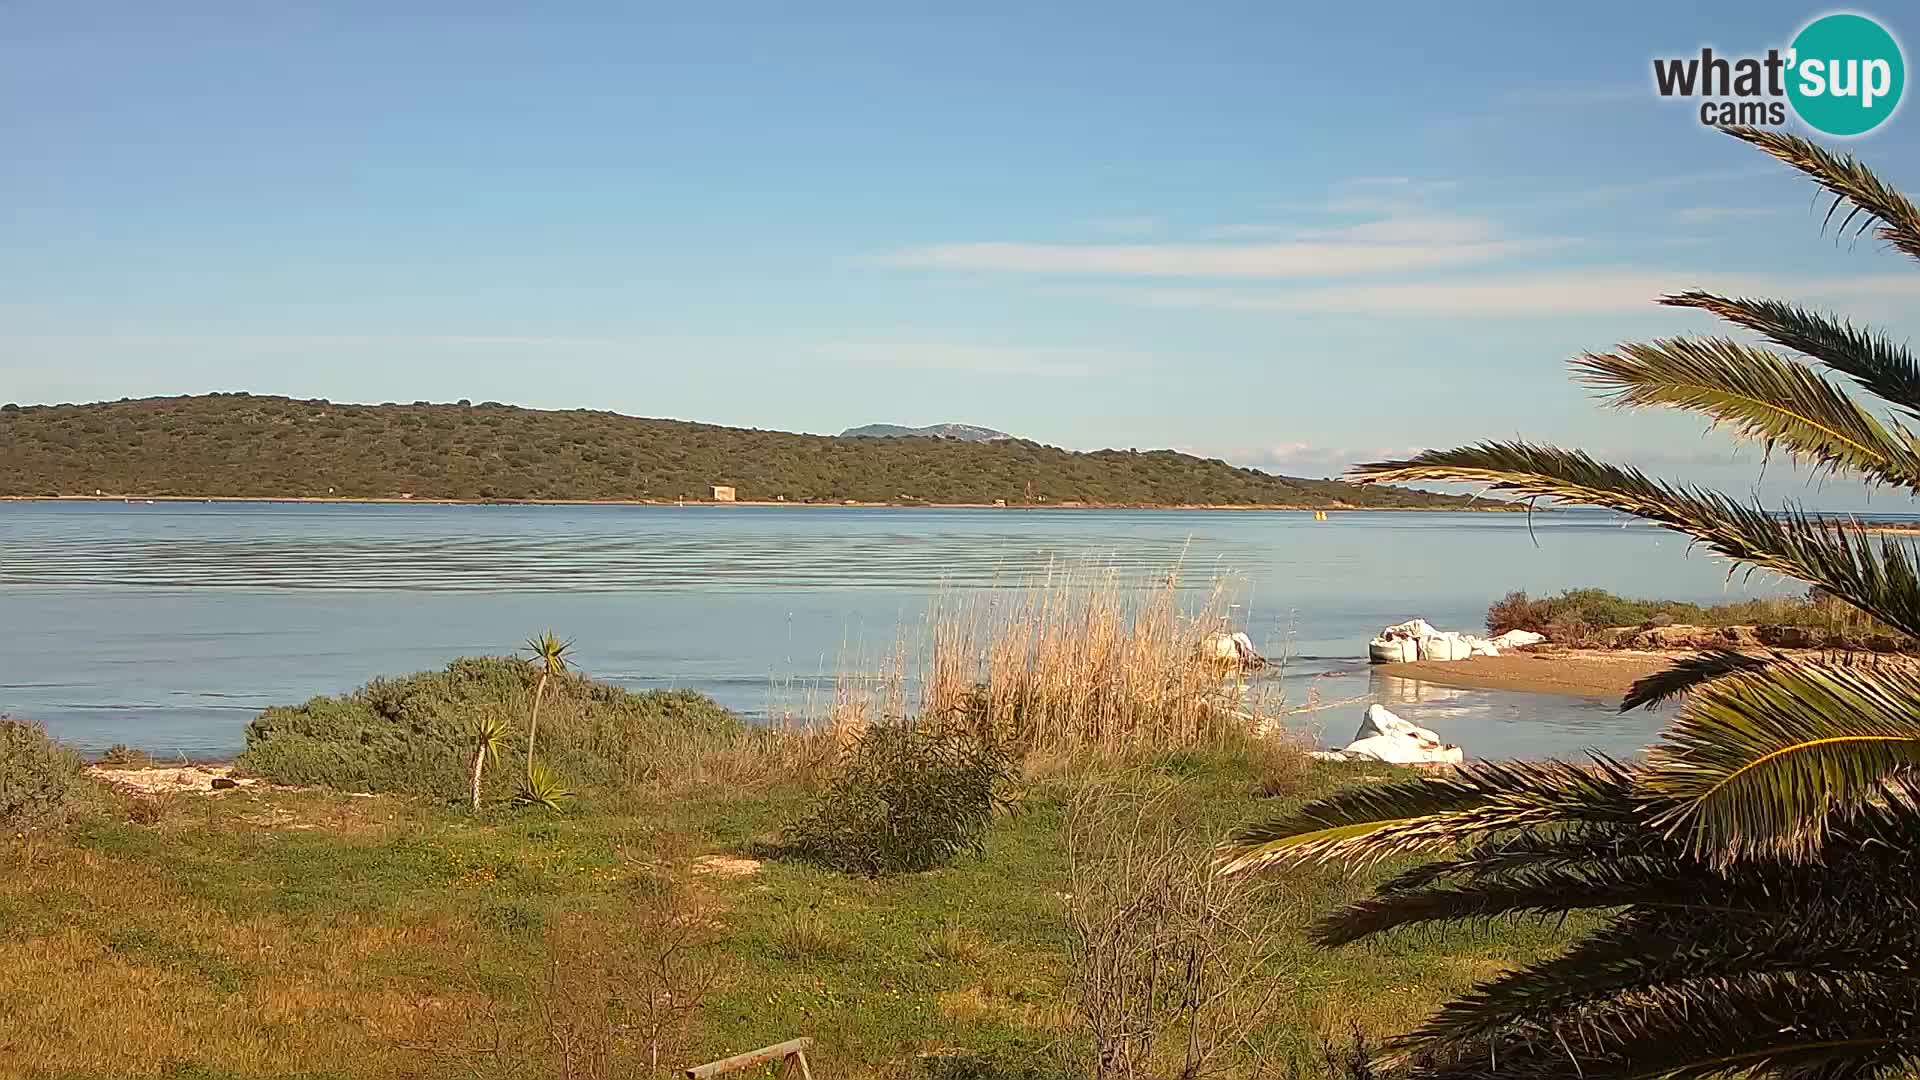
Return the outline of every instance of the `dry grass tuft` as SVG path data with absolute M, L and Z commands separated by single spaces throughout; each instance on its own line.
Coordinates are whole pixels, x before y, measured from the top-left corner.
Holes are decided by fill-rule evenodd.
M 157 825 L 166 818 L 173 802 L 171 795 L 162 793 L 148 793 L 129 796 L 126 801 L 127 819 L 134 824 L 146 826 Z
M 946 593 L 929 612 L 921 651 L 903 642 L 865 676 L 842 676 L 833 700 L 814 727 L 845 737 L 874 722 L 914 715 L 961 722 L 997 745 L 1008 746 L 1031 758 L 1127 753 L 1212 744 L 1272 721 L 1279 704 L 1278 679 L 1250 680 L 1238 664 L 1221 660 L 1202 646 L 1214 635 L 1232 631 L 1232 587 L 1221 578 L 1196 588 L 1184 584 L 1177 568 L 1146 581 L 1106 567 L 1061 570 L 1022 587 Z
M 794 905 L 788 908 L 780 922 L 773 944 L 776 952 L 787 959 L 803 963 L 825 963 L 843 958 L 851 946 L 846 937 L 830 927 L 815 907 Z
M 923 937 L 924 954 L 927 959 L 946 964 L 969 966 L 977 965 L 987 956 L 988 945 L 984 937 L 961 924 L 955 919 L 947 918 L 937 930 L 927 932 Z

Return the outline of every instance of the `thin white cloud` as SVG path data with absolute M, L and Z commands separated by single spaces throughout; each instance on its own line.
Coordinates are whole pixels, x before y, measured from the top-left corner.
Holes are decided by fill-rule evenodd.
M 1241 445 L 1224 447 L 1180 447 L 1182 452 L 1224 460 L 1232 464 L 1293 476 L 1339 478 L 1362 463 L 1409 458 L 1435 446 L 1431 444 L 1373 445 L 1369 446 L 1327 445 L 1300 441 L 1258 445 Z M 1722 435 L 1708 434 L 1695 443 L 1670 446 L 1601 447 L 1589 450 L 1598 460 L 1645 469 L 1658 475 L 1674 469 L 1690 470 L 1741 467 L 1758 468 L 1762 455 L 1755 447 Z M 1446 486 L 1447 490 L 1472 492 L 1474 485 Z M 1531 441 L 1553 444 L 1553 438 L 1536 438 Z
M 1539 251 L 1555 242 L 1536 240 L 1484 240 L 1477 242 L 1378 243 L 1353 240 L 1304 240 L 1256 244 L 1087 244 L 1079 245 L 1003 242 L 941 244 L 875 256 L 872 261 L 881 265 L 912 268 L 1030 273 L 1156 277 L 1323 277 L 1383 273 L 1485 263 Z
M 1316 202 L 1292 202 L 1276 204 L 1273 209 L 1297 212 L 1303 211 L 1319 214 L 1389 216 L 1427 213 L 1435 196 L 1453 192 L 1458 186 L 1457 180 L 1404 177 L 1364 177 L 1347 180 L 1335 185 L 1326 199 Z
M 1296 223 L 1281 224 L 1277 223 L 1246 222 L 1222 224 L 1206 228 L 1203 232 L 1204 236 L 1211 239 L 1266 239 L 1298 236 L 1302 227 Z
M 1498 229 L 1492 221 L 1483 218 L 1455 215 L 1428 215 L 1424 216 L 1397 216 L 1308 232 L 1305 238 L 1336 240 L 1369 244 L 1480 244 L 1497 239 Z
M 1349 192 L 1373 189 L 1386 189 L 1409 196 L 1419 197 L 1454 189 L 1458 184 L 1457 180 L 1405 175 L 1365 177 L 1350 178 L 1339 185 L 1340 190 Z
M 0 346 L 13 345 L 74 348 L 161 347 L 261 350 L 326 348 L 485 347 L 589 348 L 626 346 L 634 342 L 613 339 L 548 336 L 440 335 L 132 335 L 8 335 L 0 338 Z
M 1711 206 L 1683 208 L 1675 212 L 1674 219 L 1683 224 L 1701 225 L 1730 220 L 1771 217 L 1777 213 L 1777 209 L 1760 207 L 1731 207 Z
M 1113 236 L 1143 236 L 1152 234 L 1160 228 L 1160 221 L 1156 217 L 1144 215 L 1094 217 L 1084 223 L 1086 228 L 1091 231 Z
M 1510 91 L 1497 98 L 1500 104 L 1510 106 L 1539 106 L 1554 107 L 1588 105 L 1615 105 L 1623 103 L 1653 103 L 1659 99 L 1644 86 L 1632 86 L 1621 85 L 1580 87 L 1568 86 L 1546 86 Z
M 1783 175 L 1778 167 L 1770 165 L 1754 165 L 1739 168 L 1687 174 L 1656 176 L 1645 179 L 1563 191 L 1551 191 L 1501 203 L 1502 210 L 1550 211 L 1582 209 L 1643 195 L 1673 190 L 1683 190 Z
M 1557 238 L 1509 236 L 1494 218 L 1431 210 L 1431 197 L 1454 188 L 1456 182 L 1396 175 L 1353 178 L 1337 183 L 1324 201 L 1270 206 L 1292 220 L 1229 222 L 1201 230 L 1197 240 L 1121 243 L 1060 243 L 1013 241 L 981 241 L 942 243 L 871 255 L 863 262 L 909 268 L 1070 275 L 1154 277 L 1295 278 L 1376 274 L 1488 263 L 1550 249 L 1568 242 Z M 1117 235 L 1158 232 L 1162 222 L 1152 217 L 1093 218 L 1087 226 Z
M 1358 463 L 1405 457 L 1418 452 L 1418 448 L 1399 446 L 1356 447 L 1319 445 L 1308 442 L 1286 442 L 1251 446 L 1243 445 L 1224 448 L 1204 448 L 1182 447 L 1182 451 L 1200 456 L 1218 458 L 1232 464 L 1288 475 L 1314 477 L 1338 477 Z
M 1338 477 L 1361 463 L 1408 458 L 1433 447 L 1429 445 L 1325 445 L 1302 441 L 1256 445 L 1240 445 L 1224 447 L 1180 447 L 1183 452 L 1225 460 L 1233 464 L 1291 475 Z M 1589 451 L 1600 460 L 1654 470 L 1670 468 L 1693 468 L 1759 464 L 1760 455 L 1753 447 L 1724 436 L 1708 436 L 1693 444 L 1659 447 L 1604 447 Z M 1533 439 L 1552 443 L 1551 439 Z
M 1645 469 L 1650 471 L 1676 467 L 1695 468 L 1758 464 L 1761 456 L 1751 445 L 1736 442 L 1729 436 L 1720 435 L 1691 446 L 1655 447 L 1632 447 L 1596 450 L 1591 453 L 1600 460 Z
M 1115 293 L 1128 302 L 1148 307 L 1212 309 L 1257 312 L 1451 316 L 1474 317 L 1497 315 L 1566 315 L 1647 311 L 1658 296 L 1697 287 L 1745 295 L 1771 295 L 1803 300 L 1835 301 L 1920 296 L 1920 277 L 1891 274 L 1799 279 L 1735 273 L 1706 273 L 1676 270 L 1595 271 L 1567 270 L 1464 280 L 1458 279 L 1265 291 L 1169 287 L 1121 290 Z
M 1349 224 L 1304 226 L 1297 224 L 1263 223 L 1235 223 L 1210 227 L 1205 234 L 1216 239 L 1250 239 L 1255 238 L 1366 244 L 1475 244 L 1500 239 L 1499 229 L 1493 221 L 1476 216 L 1436 215 L 1395 215 Z
M 1096 377 L 1139 364 L 1141 355 L 1127 350 L 1072 347 L 1017 346 L 927 342 L 833 342 L 804 347 L 801 354 L 828 365 L 871 370 L 943 371 L 1067 378 Z

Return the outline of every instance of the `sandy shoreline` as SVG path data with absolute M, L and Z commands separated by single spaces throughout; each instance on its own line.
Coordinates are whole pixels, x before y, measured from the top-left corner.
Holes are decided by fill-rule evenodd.
M 1379 665 L 1378 670 L 1383 674 L 1455 687 L 1613 699 L 1618 699 L 1639 679 L 1667 668 L 1679 654 L 1622 650 L 1571 650 L 1539 652 L 1514 652 L 1495 657 L 1477 656 L 1461 661 L 1421 661 Z

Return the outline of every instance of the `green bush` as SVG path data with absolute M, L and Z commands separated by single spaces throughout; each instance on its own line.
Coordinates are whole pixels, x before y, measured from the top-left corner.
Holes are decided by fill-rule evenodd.
M 276 783 L 323 786 L 342 790 L 420 794 L 452 799 L 466 796 L 472 719 L 486 713 L 505 715 L 515 728 L 508 744 L 524 747 L 525 726 L 539 672 L 519 658 L 464 658 L 441 671 L 373 681 L 351 694 L 265 710 L 248 726 L 240 768 Z M 570 673 L 550 680 L 540 722 L 540 757 L 573 787 L 615 789 L 657 780 L 684 766 L 692 753 L 730 743 L 744 730 L 738 718 L 705 696 L 688 691 L 632 692 Z M 509 796 L 520 778 L 520 768 L 494 768 L 486 772 L 484 794 L 494 798 Z
M 76 754 L 51 739 L 39 725 L 0 717 L 0 826 L 15 832 L 60 825 L 66 819 L 82 789 L 81 762 Z
M 1679 624 L 1715 627 L 1745 626 L 1804 629 L 1811 633 L 1805 636 L 1813 645 L 1834 648 L 1912 649 L 1915 643 L 1818 588 L 1796 597 L 1756 598 L 1709 605 L 1680 601 L 1625 598 L 1596 587 L 1567 590 L 1554 597 L 1531 599 L 1526 592 L 1511 592 L 1489 608 L 1485 623 L 1493 635 L 1512 629 L 1543 631 L 1556 643 L 1578 646 L 1603 643 L 1606 636 L 1600 631 L 1618 627 L 1649 628 Z
M 950 862 L 962 852 L 982 850 L 993 818 L 1014 778 L 1014 763 L 1006 753 L 958 727 L 891 723 L 871 727 L 844 754 L 822 798 L 808 813 L 787 825 L 782 846 L 785 854 L 841 871 L 876 876 L 927 870 Z
M 1514 629 L 1539 632 L 1552 620 L 1551 602 L 1544 599 L 1533 601 L 1525 591 L 1513 591 L 1489 607 L 1485 622 L 1489 634 L 1498 635 Z

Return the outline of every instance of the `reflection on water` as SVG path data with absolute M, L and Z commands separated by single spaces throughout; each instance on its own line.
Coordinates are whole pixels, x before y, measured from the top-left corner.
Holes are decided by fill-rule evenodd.
M 1667 709 L 1620 714 L 1614 700 L 1458 687 L 1386 674 L 1363 661 L 1321 665 L 1286 673 L 1286 701 L 1299 711 L 1288 724 L 1320 745 L 1337 749 L 1353 739 L 1368 705 L 1376 703 L 1466 749 L 1470 758 L 1578 758 L 1593 750 L 1619 757 L 1635 755 L 1655 741 L 1671 710 Z
M 862 658 L 883 655 L 943 589 L 1001 587 L 1066 567 L 1105 566 L 1145 586 L 1178 562 L 1183 584 L 1197 590 L 1222 571 L 1235 579 L 1236 616 L 1267 654 L 1288 654 L 1288 700 L 1323 705 L 1300 721 L 1344 744 L 1368 700 L 1378 700 L 1480 756 L 1570 754 L 1590 745 L 1627 753 L 1645 743 L 1659 718 L 1615 716 L 1604 702 L 1440 687 L 1375 675 L 1360 658 L 1377 628 L 1418 615 L 1445 627 L 1477 628 L 1490 601 L 1515 588 L 1545 593 L 1580 584 L 1692 600 L 1717 600 L 1730 591 L 1723 568 L 1662 533 L 1596 514 L 1521 515 L 1400 512 L 1336 514 L 1213 512 L 240 504 L 0 503 L 0 711 L 44 720 L 62 737 L 94 750 L 115 742 L 198 755 L 234 752 L 247 720 L 263 706 L 348 690 L 374 675 L 438 667 L 457 655 L 505 653 L 542 628 L 575 638 L 584 671 L 636 688 L 691 686 L 751 715 Z M 1787 591 L 1757 579 L 1747 592 Z
M 1636 753 L 1652 743 L 1666 720 L 1669 710 L 1618 712 L 1617 701 L 1465 689 L 1374 672 L 1369 683 L 1374 698 L 1401 715 L 1443 733 L 1448 740 L 1471 748 L 1475 757 L 1526 757 L 1569 756 L 1589 748 L 1620 756 Z M 1542 699 L 1553 701 L 1552 708 L 1541 708 Z
M 1418 708 L 1428 715 L 1449 715 L 1451 711 L 1467 708 L 1474 699 L 1474 694 L 1471 690 L 1387 674 L 1377 668 L 1370 671 L 1370 687 L 1372 699 L 1392 709 L 1403 710 Z
M 1126 538 L 1123 543 L 1079 530 L 984 530 L 959 517 L 942 530 L 859 529 L 855 538 L 798 508 L 752 519 L 750 508 L 725 511 L 734 521 L 717 521 L 708 508 L 548 507 L 408 507 L 402 508 L 279 506 L 264 514 L 235 513 L 226 503 L 209 508 L 128 504 L 117 518 L 102 510 L 80 530 L 68 516 L 50 514 L 7 532 L 0 586 L 450 591 L 558 590 L 570 593 L 697 589 L 915 588 L 935 581 L 950 587 L 984 587 L 1043 574 L 1058 564 L 1091 557 L 1121 573 L 1147 574 L 1176 565 L 1187 551 L 1178 534 Z M 1246 554 L 1228 542 L 1212 553 L 1218 558 Z M 847 510 L 811 511 L 846 521 Z M 746 523 L 772 528 L 712 528 Z

